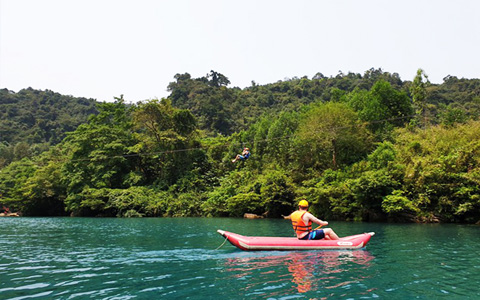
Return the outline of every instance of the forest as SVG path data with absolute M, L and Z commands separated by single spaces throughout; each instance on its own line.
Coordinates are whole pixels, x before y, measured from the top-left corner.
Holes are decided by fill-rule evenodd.
M 0 205 L 25 216 L 167 217 L 242 217 L 246 212 L 274 218 L 291 213 L 300 199 L 307 199 L 311 205 L 310 211 L 325 220 L 476 223 L 480 221 L 480 79 L 466 79 L 448 75 L 441 84 L 433 84 L 420 68 L 410 81 L 403 81 L 398 74 L 370 68 L 364 74 L 350 73 L 327 77 L 319 72 L 312 77 L 289 78 L 261 86 L 254 82 L 247 88 L 231 87 L 227 76 L 212 70 L 201 78 L 192 78 L 189 73 L 175 75 L 168 87 L 169 97 L 126 103 L 120 94 L 113 103 L 66 96 L 50 91 L 41 91 L 28 88 L 15 93 L 6 89 L 0 91 Z M 246 147 L 251 149 L 251 158 L 232 163 L 232 159 Z

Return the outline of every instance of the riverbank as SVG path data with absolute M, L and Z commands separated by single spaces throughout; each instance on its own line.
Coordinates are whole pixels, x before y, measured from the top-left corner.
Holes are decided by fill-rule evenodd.
M 18 213 L 0 213 L 0 217 L 18 217 L 21 215 Z

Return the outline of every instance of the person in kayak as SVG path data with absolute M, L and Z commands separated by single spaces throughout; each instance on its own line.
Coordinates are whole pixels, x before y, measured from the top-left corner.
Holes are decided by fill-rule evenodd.
M 250 149 L 245 147 L 242 152 L 242 154 L 237 154 L 235 158 L 235 159 L 232 160 L 232 163 L 234 163 L 239 160 L 245 160 L 249 158 L 250 154 Z
M 292 214 L 284 218 L 291 219 L 293 228 L 297 234 L 297 238 L 303 240 L 318 240 L 323 238 L 333 240 L 339 239 L 338 235 L 330 228 L 312 230 L 312 223 L 315 223 L 321 226 L 325 226 L 328 225 L 328 222 L 320 220 L 308 212 L 308 208 L 309 204 L 306 200 L 301 200 L 299 203 L 299 209 Z

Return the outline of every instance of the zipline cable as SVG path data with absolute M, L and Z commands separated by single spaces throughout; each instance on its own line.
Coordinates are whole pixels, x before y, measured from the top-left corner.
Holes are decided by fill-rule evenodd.
M 155 155 L 176 153 L 193 151 L 197 150 L 201 150 L 216 147 L 226 147 L 234 145 L 243 145 L 248 144 L 246 140 L 241 142 L 226 143 L 209 147 L 205 146 L 171 150 L 167 150 L 155 152 L 147 153 L 137 153 L 107 156 L 100 158 L 91 158 L 75 159 L 69 160 L 70 162 L 89 161 L 95 160 L 96 161 L 115 158 L 142 157 L 155 156 Z M 394 121 L 413 117 L 417 115 L 410 115 L 406 116 L 403 116 L 385 119 L 380 120 L 376 120 L 365 122 L 360 123 L 362 124 L 372 124 L 385 122 L 390 121 Z M 275 141 L 276 140 L 287 139 L 292 137 L 296 134 L 291 134 L 285 136 L 255 140 L 253 140 L 250 144 L 258 143 Z M 339 130 L 361 125 L 359 124 L 352 125 L 343 126 L 327 128 L 330 130 Z

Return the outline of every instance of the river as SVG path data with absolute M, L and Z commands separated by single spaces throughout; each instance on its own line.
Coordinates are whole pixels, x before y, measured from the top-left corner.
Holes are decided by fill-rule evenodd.
M 245 252 L 235 248 L 223 239 L 215 230 L 221 229 L 245 235 L 292 236 L 291 226 L 287 220 L 218 218 L 146 218 L 128 219 L 106 218 L 22 218 L 0 218 L 0 299 L 443 299 L 480 299 L 480 227 L 472 225 L 434 224 L 402 224 L 330 222 L 330 226 L 341 236 L 374 231 L 375 235 L 365 249 L 344 251 L 289 251 Z

